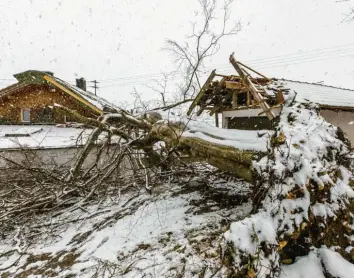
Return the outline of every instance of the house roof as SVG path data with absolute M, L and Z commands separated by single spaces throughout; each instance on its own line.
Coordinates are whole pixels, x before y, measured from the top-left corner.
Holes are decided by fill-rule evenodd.
M 49 84 L 53 86 L 70 95 L 86 106 L 98 113 L 102 114 L 105 108 L 113 109 L 117 111 L 121 109 L 103 98 L 93 94 L 93 93 L 83 90 L 73 85 L 54 76 L 53 72 L 44 71 L 30 70 L 18 74 L 14 74 L 14 76 L 19 82 L 15 84 L 0 90 L 0 97 L 13 93 L 20 89 L 33 84 Z
M 296 97 L 298 101 L 310 101 L 318 104 L 323 107 L 344 108 L 350 109 L 354 109 L 354 90 L 324 85 L 322 84 L 297 81 L 282 79 L 278 79 L 273 82 L 279 86 L 279 85 L 292 90 L 298 93 Z
M 303 82 L 284 79 L 269 78 L 263 77 L 250 77 L 249 79 L 253 86 L 270 106 L 277 106 L 281 104 L 278 93 L 286 94 L 291 90 L 297 93 L 296 99 L 301 102 L 310 101 L 318 104 L 323 108 L 347 110 L 354 110 L 354 90 L 324 85 L 323 84 Z M 188 110 L 189 115 L 195 107 L 199 105 L 198 116 L 205 110 L 209 110 L 211 115 L 214 113 L 229 110 L 259 108 L 259 105 L 250 103 L 244 106 L 233 107 L 233 97 L 237 94 L 249 92 L 250 88 L 239 75 L 228 75 L 230 76 L 216 74 L 214 69 L 193 102 Z
M 69 83 L 58 78 L 54 78 L 55 80 L 72 91 L 79 95 L 86 100 L 103 111 L 106 108 L 112 108 L 118 111 L 121 110 L 118 106 L 116 106 L 105 99 L 94 94 L 88 91 L 85 91 Z

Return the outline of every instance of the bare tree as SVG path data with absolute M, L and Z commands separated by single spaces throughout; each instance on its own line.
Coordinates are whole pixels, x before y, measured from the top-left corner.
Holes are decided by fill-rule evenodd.
M 233 0 L 225 0 L 220 8 L 218 0 L 198 0 L 198 4 L 200 8 L 196 13 L 196 19 L 191 22 L 191 34 L 187 35 L 182 43 L 172 39 L 167 39 L 164 49 L 171 53 L 174 59 L 174 64 L 177 65 L 175 71 L 168 75 L 164 73 L 164 81 L 156 81 L 157 85 L 149 87 L 161 96 L 162 102 L 162 106 L 175 106 L 192 100 L 192 99 L 201 88 L 202 84 L 201 76 L 205 60 L 211 57 L 217 53 L 220 47 L 222 40 L 226 37 L 235 35 L 241 30 L 241 24 L 232 20 L 231 13 Z M 182 81 L 176 84 L 178 89 L 173 92 L 169 92 L 167 88 L 169 83 L 179 78 L 175 76 L 179 76 Z M 172 101 L 168 104 L 167 98 L 172 96 Z

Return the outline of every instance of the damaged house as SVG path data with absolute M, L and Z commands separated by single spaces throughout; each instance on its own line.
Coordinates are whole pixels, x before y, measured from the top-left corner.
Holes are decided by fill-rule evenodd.
M 324 119 L 336 126 L 339 126 L 347 135 L 353 146 L 354 143 L 354 90 L 339 88 L 315 83 L 311 83 L 281 79 L 269 78 L 234 59 L 232 54 L 229 59 L 238 74 L 229 76 L 217 74 L 214 69 L 193 102 L 189 108 L 188 115 L 197 107 L 197 117 L 204 111 L 208 111 L 210 115 L 215 115 L 216 125 L 219 126 L 219 114 L 221 114 L 223 128 L 249 130 L 270 130 L 274 128 L 278 118 L 285 95 L 291 89 L 297 93 L 296 98 L 299 101 L 310 101 L 318 104 L 320 108 L 320 112 Z
M 54 76 L 52 72 L 31 70 L 13 75 L 19 82 L 0 90 L 0 124 L 47 124 L 64 123 L 70 121 L 66 116 L 54 112 L 49 107 L 58 104 L 64 106 L 76 111 L 85 117 L 95 118 L 107 111 L 115 111 L 119 109 L 104 99 L 86 90 L 86 82 L 84 78 L 76 79 L 76 86 L 70 84 Z

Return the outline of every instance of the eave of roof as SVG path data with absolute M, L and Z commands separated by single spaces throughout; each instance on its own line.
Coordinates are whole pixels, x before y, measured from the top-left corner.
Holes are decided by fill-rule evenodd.
M 354 92 L 354 89 L 352 89 L 340 87 L 330 85 L 326 85 L 321 83 L 310 82 L 294 80 L 282 78 L 273 78 L 273 80 L 277 81 L 287 81 L 296 83 L 312 85 L 321 86 L 327 88 L 339 89 L 340 90 L 350 91 Z
M 333 108 L 331 109 L 354 110 L 354 89 L 349 89 L 321 84 L 283 79 L 274 79 L 274 85 L 281 85 L 296 92 L 298 101 L 310 101 L 318 104 L 322 107 Z
M 16 91 L 25 87 L 29 85 L 27 83 L 23 83 L 17 82 L 19 83 L 16 83 L 0 90 L 0 98 L 8 95 L 14 92 L 16 92 Z

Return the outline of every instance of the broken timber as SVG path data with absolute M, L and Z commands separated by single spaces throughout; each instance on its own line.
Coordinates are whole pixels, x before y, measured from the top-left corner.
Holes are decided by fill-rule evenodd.
M 256 101 L 260 106 L 268 118 L 269 120 L 273 120 L 275 117 L 274 113 L 271 111 L 270 107 L 263 97 L 261 93 L 255 86 L 250 79 L 248 75 L 246 75 L 242 68 L 238 65 L 237 61 L 234 58 L 232 53 L 230 56 L 230 62 L 233 66 L 239 75 L 242 79 L 243 83 L 247 86 L 252 95 Z
M 216 75 L 216 70 L 213 70 L 209 77 L 203 86 L 200 92 L 196 98 L 195 98 L 190 107 L 187 113 L 188 116 L 190 116 L 190 115 L 195 107 L 196 107 L 199 101 L 202 97 L 207 89 L 209 84 L 211 83 L 213 79 Z

